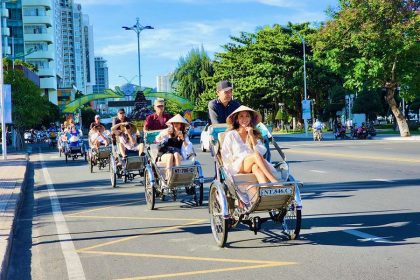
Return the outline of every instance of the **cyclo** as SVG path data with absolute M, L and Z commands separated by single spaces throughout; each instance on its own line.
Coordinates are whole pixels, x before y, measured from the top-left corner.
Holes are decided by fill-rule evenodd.
M 108 170 L 109 172 L 111 167 L 110 162 L 111 154 L 112 150 L 112 146 L 110 145 L 105 145 L 107 146 L 100 145 L 98 148 L 92 141 L 92 131 L 90 131 L 89 134 L 89 150 L 87 151 L 89 164 L 90 172 L 93 173 L 93 168 L 94 166 L 98 166 L 99 170 L 106 167 L 108 164 Z M 111 141 L 111 140 L 105 132 L 104 136 L 108 139 L 105 140 Z
M 201 206 L 203 202 L 204 180 L 201 165 L 195 158 L 196 155 L 194 151 L 187 160 L 183 160 L 179 166 L 175 166 L 171 168 L 170 178 L 166 178 L 166 173 L 167 169 L 165 164 L 159 161 L 157 144 L 154 143 L 156 137 L 160 132 L 161 130 L 145 133 L 146 154 L 148 161 L 146 166 L 144 175 L 145 195 L 148 209 L 151 210 L 155 209 L 156 198 L 160 198 L 163 202 L 167 196 L 172 196 L 173 201 L 176 201 L 178 194 L 185 189 L 186 195 L 192 195 L 197 206 Z
M 284 234 L 290 239 L 294 239 L 298 238 L 300 232 L 302 215 L 302 206 L 299 188 L 302 184 L 294 180 L 293 176 L 289 172 L 289 167 L 281 150 L 273 139 L 272 143 L 281 156 L 282 160 L 278 162 L 272 162 L 276 170 L 276 176 L 280 181 L 272 183 L 259 184 L 254 174 L 239 174 L 231 176 L 224 167 L 220 153 L 227 127 L 226 123 L 217 125 L 213 125 L 209 128 L 210 138 L 210 148 L 215 162 L 216 172 L 216 177 L 211 184 L 209 194 L 209 207 L 211 227 L 214 238 L 219 247 L 224 247 L 226 243 L 228 235 L 228 231 L 236 227 L 241 223 L 247 225 L 256 234 L 260 229 L 262 223 L 271 220 L 276 224 L 280 225 Z M 256 188 L 256 197 L 248 208 L 244 209 L 239 208 L 239 199 L 245 195 L 239 187 L 245 185 L 247 190 L 251 188 Z M 268 213 L 266 217 L 257 216 L 261 213 Z
M 127 158 L 123 158 L 120 152 L 119 147 L 119 137 L 115 137 L 111 142 L 110 167 L 111 184 L 114 189 L 117 185 L 117 180 L 122 179 L 124 183 L 129 181 L 133 181 L 136 176 L 143 177 L 144 173 L 145 167 L 147 160 L 145 155 L 140 156 L 137 151 L 126 151 Z M 131 126 L 135 124 L 130 123 Z
M 84 157 L 84 160 L 87 161 L 87 154 L 86 149 L 84 145 L 83 140 L 78 137 L 80 136 L 72 136 L 65 142 L 63 142 L 64 152 L 66 164 L 68 162 L 68 158 L 72 158 L 74 160 L 78 158 L 79 157 Z

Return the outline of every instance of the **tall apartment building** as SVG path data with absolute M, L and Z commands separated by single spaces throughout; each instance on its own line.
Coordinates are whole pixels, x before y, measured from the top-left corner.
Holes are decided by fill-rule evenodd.
M 59 48 L 60 43 L 57 38 L 59 27 L 55 24 L 55 19 L 57 18 L 58 0 L 18 0 L 2 3 L 2 36 L 4 49 L 2 54 L 17 59 L 22 59 L 37 66 L 38 70 L 37 74 L 40 78 L 40 86 L 51 102 L 57 104 L 57 80 L 61 79 L 60 72 L 60 55 L 57 51 Z
M 61 88 L 73 88 L 75 87 L 84 94 L 89 94 L 93 92 L 94 76 L 94 62 L 93 39 L 93 27 L 89 24 L 89 20 L 88 16 L 82 13 L 82 6 L 79 4 L 75 4 L 73 0 L 60 0 L 62 33 L 61 34 L 63 46 L 63 60 L 64 64 L 63 71 L 63 78 L 58 86 Z
M 93 27 L 89 23 L 89 17 L 82 13 L 82 8 L 80 4 L 74 4 L 73 0 L 16 0 L 14 1 L 0 2 L 0 14 L 2 26 L 1 32 L 2 36 L 3 56 L 24 60 L 37 66 L 40 79 L 40 86 L 51 102 L 61 106 L 71 100 L 69 93 L 75 87 L 85 94 L 92 93 L 95 81 L 94 64 Z
M 172 87 L 172 83 L 171 74 L 167 74 L 169 75 L 165 75 L 157 76 L 157 91 L 160 92 L 171 92 L 173 91 Z
M 95 57 L 95 84 L 93 87 L 93 92 L 96 93 L 103 93 L 105 89 L 109 88 L 108 70 L 107 61 L 102 57 Z M 103 99 L 99 100 L 94 101 L 94 107 L 97 111 L 101 111 L 103 112 L 107 107 L 107 100 Z

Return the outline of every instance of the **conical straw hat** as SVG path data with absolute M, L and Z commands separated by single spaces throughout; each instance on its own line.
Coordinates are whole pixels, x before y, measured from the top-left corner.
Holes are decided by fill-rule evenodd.
M 255 124 L 257 124 L 261 122 L 262 121 L 262 117 L 260 113 L 254 110 L 253 109 L 243 105 L 242 105 L 238 108 L 227 117 L 226 122 L 227 124 L 232 125 L 234 122 L 233 117 L 238 113 L 243 111 L 247 111 L 250 112 Z
M 189 125 L 188 121 L 183 118 L 180 114 L 177 114 L 166 122 L 166 125 L 168 125 L 172 123 L 182 123 L 186 125 Z

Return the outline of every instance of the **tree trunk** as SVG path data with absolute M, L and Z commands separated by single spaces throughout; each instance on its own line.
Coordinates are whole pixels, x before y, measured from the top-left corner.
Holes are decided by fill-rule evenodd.
M 387 90 L 385 98 L 393 113 L 397 122 L 399 128 L 400 134 L 403 137 L 409 137 L 410 135 L 409 127 L 405 118 L 402 114 L 397 105 L 394 96 L 395 91 L 395 87 L 387 87 L 386 90 Z

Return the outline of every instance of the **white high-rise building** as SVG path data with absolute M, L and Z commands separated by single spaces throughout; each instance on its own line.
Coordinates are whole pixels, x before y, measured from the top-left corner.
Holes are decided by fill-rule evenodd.
M 171 92 L 173 91 L 172 87 L 172 83 L 171 74 L 167 74 L 169 75 L 163 75 L 157 76 L 156 81 L 157 79 L 157 92 Z
M 82 13 L 82 6 L 79 4 L 75 4 L 73 0 L 60 0 L 63 49 L 64 67 L 63 78 L 60 83 L 59 88 L 73 88 L 75 87 L 84 94 L 89 94 L 93 92 L 93 86 L 95 82 L 94 77 L 94 61 L 93 38 L 93 29 L 92 25 L 89 25 L 89 20 L 88 16 Z

